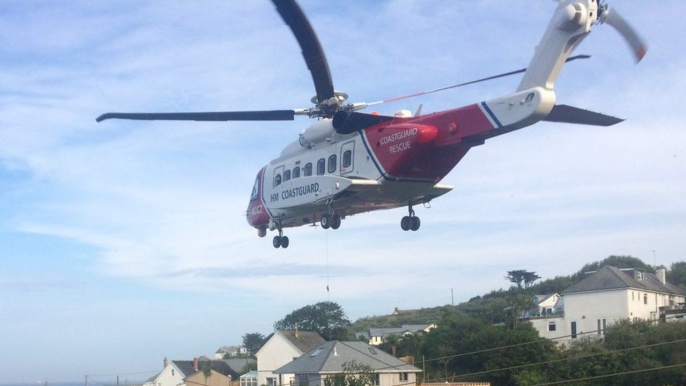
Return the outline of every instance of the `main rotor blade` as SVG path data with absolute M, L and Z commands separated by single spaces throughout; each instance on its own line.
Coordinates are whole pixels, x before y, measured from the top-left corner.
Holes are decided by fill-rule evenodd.
M 407 95 L 384 100 L 375 102 L 367 103 L 366 106 L 370 106 L 385 103 L 392 102 L 405 99 L 419 96 L 437 92 L 460 87 L 477 83 L 513 75 L 526 72 L 527 68 L 517 70 L 492 76 L 458 84 L 425 91 Z M 592 56 L 588 55 L 577 55 L 568 58 L 565 62 L 569 62 L 578 59 L 588 59 Z
M 319 41 L 312 27 L 304 13 L 294 0 L 272 0 L 285 23 L 290 27 L 297 40 L 308 68 L 311 73 L 314 83 L 318 100 L 317 104 L 334 97 L 334 89 L 331 75 L 326 57 Z
M 601 21 L 613 27 L 624 39 L 630 46 L 635 58 L 636 62 L 640 62 L 647 52 L 647 45 L 634 29 L 615 9 L 608 6 L 603 12 Z
M 96 118 L 97 123 L 107 119 L 149 120 L 195 121 L 265 121 L 294 120 L 295 110 L 270 110 L 268 111 L 244 111 L 222 112 L 190 112 L 168 113 L 106 113 Z

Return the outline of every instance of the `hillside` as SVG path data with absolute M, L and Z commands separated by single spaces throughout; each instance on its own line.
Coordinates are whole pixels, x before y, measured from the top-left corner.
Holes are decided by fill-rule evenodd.
M 582 280 L 586 272 L 595 271 L 605 266 L 609 265 L 621 268 L 639 268 L 654 273 L 657 268 L 645 263 L 640 259 L 630 256 L 610 256 L 603 260 L 585 264 L 578 271 L 567 276 L 559 276 L 541 281 L 521 289 L 514 285 L 507 289 L 494 290 L 482 296 L 476 296 L 468 301 L 455 306 L 448 305 L 414 310 L 402 310 L 398 315 L 387 315 L 363 317 L 354 322 L 350 327 L 349 331 L 353 333 L 370 330 L 368 328 L 398 327 L 404 324 L 429 324 L 438 322 L 444 314 L 454 312 L 486 321 L 493 324 L 505 321 L 506 316 L 503 310 L 509 306 L 518 298 L 539 294 L 562 293 L 565 289 Z M 667 274 L 668 281 L 674 284 L 686 289 L 686 262 L 673 263 Z

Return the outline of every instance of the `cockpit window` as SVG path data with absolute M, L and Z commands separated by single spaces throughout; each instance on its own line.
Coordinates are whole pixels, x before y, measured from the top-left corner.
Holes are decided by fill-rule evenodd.
M 259 194 L 259 175 L 258 175 L 255 181 L 250 200 L 253 201 L 257 199 Z

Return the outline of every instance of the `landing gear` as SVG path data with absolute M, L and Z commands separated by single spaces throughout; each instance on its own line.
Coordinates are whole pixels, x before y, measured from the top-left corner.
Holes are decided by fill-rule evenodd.
M 326 214 L 321 217 L 320 223 L 323 229 L 328 229 L 330 228 L 335 230 L 339 228 L 341 224 L 342 219 L 340 215 L 336 214 L 331 215 L 327 214 Z
M 410 231 L 408 230 L 416 231 L 420 228 L 421 224 L 420 218 L 415 216 L 415 212 L 412 208 L 412 205 L 409 205 L 409 216 L 404 216 L 401 220 L 401 229 L 404 231 Z
M 285 249 L 288 248 L 289 244 L 289 239 L 287 236 L 283 236 L 283 232 L 280 228 L 279 231 L 279 235 L 274 237 L 273 240 L 273 244 L 274 248 L 280 248 L 280 247 Z

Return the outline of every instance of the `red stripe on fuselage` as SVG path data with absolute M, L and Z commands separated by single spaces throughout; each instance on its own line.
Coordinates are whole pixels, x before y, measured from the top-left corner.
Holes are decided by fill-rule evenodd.
M 463 138 L 487 132 L 495 128 L 476 103 L 465 107 L 427 115 L 418 118 L 398 119 L 368 128 L 364 132 L 370 149 L 376 157 L 382 172 L 387 179 L 420 180 L 439 181 L 447 175 L 464 156 L 473 144 L 464 147 Z

